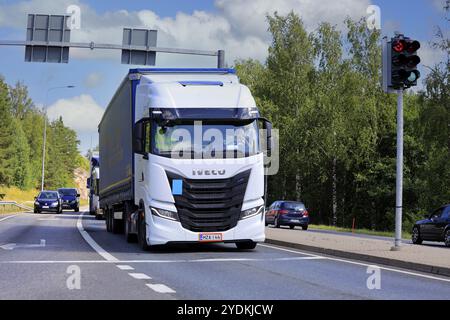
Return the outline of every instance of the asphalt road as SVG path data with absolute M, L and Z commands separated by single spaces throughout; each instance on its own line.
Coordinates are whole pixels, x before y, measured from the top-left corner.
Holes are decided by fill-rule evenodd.
M 122 235 L 107 234 L 103 221 L 97 221 L 93 217 L 65 211 L 62 215 L 27 213 L 9 217 L 0 215 L 0 299 L 216 299 L 377 299 L 447 299 L 450 295 L 450 278 L 446 278 L 380 266 L 380 289 L 368 289 L 367 282 L 374 273 L 368 273 L 368 264 L 360 262 L 328 257 L 264 244 L 251 251 L 238 251 L 234 245 L 214 244 L 210 245 L 161 248 L 148 252 L 141 251 L 136 244 L 127 243 Z M 376 286 L 378 282 L 368 281 Z

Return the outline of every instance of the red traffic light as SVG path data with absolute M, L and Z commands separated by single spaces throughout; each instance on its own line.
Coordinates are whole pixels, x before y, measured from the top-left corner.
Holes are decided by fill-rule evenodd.
M 405 50 L 407 46 L 407 45 L 405 40 L 395 40 L 392 44 L 392 49 L 397 52 L 401 52 Z

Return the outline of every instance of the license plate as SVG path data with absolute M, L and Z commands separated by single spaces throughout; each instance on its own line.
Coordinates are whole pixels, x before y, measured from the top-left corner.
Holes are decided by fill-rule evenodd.
M 295 219 L 290 221 L 293 223 L 298 223 L 301 221 L 299 220 Z
M 222 233 L 200 233 L 199 236 L 199 241 L 202 242 L 219 242 L 223 241 L 223 238 Z
M 42 206 L 43 209 L 48 209 L 50 207 L 48 206 Z

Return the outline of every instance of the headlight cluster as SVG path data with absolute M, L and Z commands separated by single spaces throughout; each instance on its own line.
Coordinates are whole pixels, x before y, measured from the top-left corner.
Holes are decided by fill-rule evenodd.
M 241 212 L 240 219 L 244 219 L 248 218 L 261 214 L 264 210 L 264 206 L 257 206 L 259 207 L 250 208 L 252 209 L 245 210 Z
M 50 205 L 52 206 L 53 206 L 53 207 L 58 205 L 58 202 L 54 202 Z
M 160 217 L 163 218 L 175 221 L 179 221 L 178 214 L 175 212 L 162 209 L 158 209 L 151 207 L 150 207 L 152 214 Z
M 41 204 L 37 201 L 36 200 L 34 204 L 36 205 L 40 205 Z

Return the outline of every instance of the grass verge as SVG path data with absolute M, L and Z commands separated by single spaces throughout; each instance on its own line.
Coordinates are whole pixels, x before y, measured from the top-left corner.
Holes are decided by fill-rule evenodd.
M 395 235 L 395 232 L 382 231 L 378 231 L 366 229 L 355 229 L 354 232 L 356 234 L 360 234 L 377 236 L 388 237 L 392 237 L 392 239 Z M 322 225 L 309 225 L 309 228 L 313 230 L 327 230 L 331 231 L 340 232 L 352 233 L 352 229 L 350 228 L 346 228 L 330 226 Z M 409 239 L 411 238 L 411 234 L 409 232 L 403 231 L 402 234 L 402 238 Z

